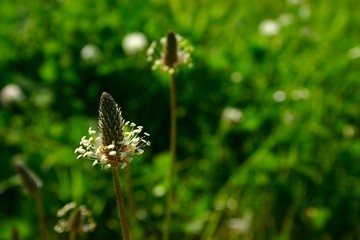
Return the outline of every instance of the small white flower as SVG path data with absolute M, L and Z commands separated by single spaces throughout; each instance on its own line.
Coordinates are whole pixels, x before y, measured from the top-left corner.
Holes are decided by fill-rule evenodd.
M 259 33 L 265 36 L 274 36 L 278 34 L 280 30 L 280 26 L 278 22 L 274 20 L 270 19 L 266 19 L 261 22 L 259 26 Z
M 279 21 L 280 25 L 284 26 L 288 26 L 292 24 L 294 22 L 294 18 L 292 14 L 284 13 L 285 14 L 281 14 L 278 18 L 278 23 Z
M 239 109 L 231 107 L 227 107 L 223 110 L 222 115 L 222 117 L 223 121 L 228 122 L 238 123 L 241 119 L 243 117 L 243 113 Z
M 241 73 L 239 72 L 234 72 L 232 73 L 230 78 L 233 83 L 240 83 L 243 79 L 243 77 Z
M 9 84 L 2 88 L 2 89 L 0 93 L 0 101 L 3 106 L 8 106 L 13 103 L 22 101 L 24 99 L 24 95 L 21 89 L 18 85 L 14 84 Z
M 162 185 L 158 185 L 154 187 L 152 193 L 157 197 L 161 197 L 165 195 L 166 191 L 165 187 Z
M 88 62 L 95 63 L 99 60 L 100 56 L 100 51 L 98 47 L 93 44 L 86 44 L 81 50 L 80 55 L 83 60 Z
M 282 119 L 285 124 L 288 125 L 292 124 L 294 122 L 295 118 L 294 114 L 288 111 L 284 112 L 286 113 L 283 113 Z
M 273 97 L 274 101 L 278 102 L 282 102 L 286 99 L 286 95 L 284 91 L 279 90 L 279 91 L 274 92 Z
M 352 48 L 348 51 L 348 55 L 350 59 L 355 59 L 360 58 L 360 46 L 357 46 Z
M 126 35 L 124 37 L 122 41 L 122 45 L 125 53 L 128 55 L 134 55 L 144 50 L 147 45 L 147 39 L 145 35 L 143 33 L 139 32 L 134 32 Z
M 310 91 L 306 88 L 298 88 L 294 89 L 291 93 L 291 98 L 294 100 L 304 100 L 308 99 L 310 95 Z
M 299 8 L 299 12 L 298 14 L 301 19 L 305 20 L 309 18 L 311 14 L 311 11 L 309 6 L 307 5 L 303 5 Z
M 348 138 L 350 138 L 354 137 L 356 133 L 356 128 L 352 125 L 348 124 L 344 126 L 343 129 L 343 135 Z
M 231 218 L 227 220 L 227 225 L 229 229 L 237 232 L 242 234 L 246 234 L 249 230 L 250 229 L 253 216 L 254 215 L 250 212 L 246 212 L 244 216 L 241 218 Z

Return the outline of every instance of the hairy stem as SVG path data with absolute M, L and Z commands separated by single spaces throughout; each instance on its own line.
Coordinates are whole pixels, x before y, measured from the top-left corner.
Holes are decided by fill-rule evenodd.
M 176 136 L 177 132 L 176 121 L 176 93 L 175 78 L 175 74 L 172 72 L 170 82 L 170 129 L 170 153 L 171 151 L 170 168 L 168 174 L 168 190 L 166 202 L 165 217 L 163 235 L 163 240 L 169 240 L 170 236 L 171 217 L 171 213 L 173 202 L 173 185 L 174 171 L 174 167 L 176 159 Z
M 127 218 L 124 203 L 123 196 L 120 184 L 118 169 L 117 167 L 111 167 L 113 176 L 114 185 L 116 194 L 116 198 L 118 207 L 118 212 L 120 220 L 121 227 L 123 239 L 126 240 L 130 240 L 130 236 Z
M 46 240 L 46 234 L 45 219 L 43 206 L 42 201 L 42 199 L 39 191 L 34 191 L 33 195 L 35 200 L 36 204 L 38 219 L 39 228 L 40 238 L 38 239 L 42 240 Z

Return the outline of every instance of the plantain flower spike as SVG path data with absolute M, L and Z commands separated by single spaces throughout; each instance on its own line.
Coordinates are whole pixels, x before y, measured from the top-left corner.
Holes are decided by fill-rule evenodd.
M 163 71 L 170 72 L 168 73 L 173 74 L 179 65 L 186 65 L 192 68 L 192 63 L 191 52 L 193 52 L 193 48 L 188 41 L 178 34 L 170 31 L 166 37 L 161 38 L 160 42 L 162 46 L 162 50 L 160 54 L 156 51 L 157 49 L 157 41 L 152 42 L 152 43 L 147 51 L 148 61 L 150 62 L 154 61 L 152 68 L 154 70 L 160 67 Z M 155 60 L 154 58 L 159 58 Z
M 139 155 L 144 152 L 142 148 L 150 145 L 150 142 L 145 140 L 145 137 L 149 136 L 149 134 L 144 132 L 144 136 L 139 136 L 143 129 L 143 126 L 136 126 L 136 124 L 128 121 L 126 123 L 122 115 L 120 108 L 109 93 L 104 92 L 101 96 L 100 101 L 98 125 L 99 131 L 99 136 L 97 132 L 90 127 L 88 131 L 89 137 L 82 137 L 79 148 L 75 149 L 75 153 L 79 153 L 78 158 L 86 158 L 93 161 L 93 165 L 100 164 L 107 167 L 116 167 L 121 166 L 122 169 L 129 165 L 133 159 L 133 155 Z
M 25 188 L 27 192 L 33 193 L 37 192 L 43 185 L 43 184 L 40 178 L 30 169 L 21 161 L 18 161 L 15 163 L 15 167 L 16 171 L 20 177 Z
M 93 220 L 91 211 L 87 209 L 85 205 L 78 206 L 73 202 L 67 204 L 57 212 L 57 215 L 60 219 L 56 225 L 54 230 L 59 233 L 66 232 L 70 232 L 83 233 L 90 232 L 94 230 L 96 226 L 96 222 Z

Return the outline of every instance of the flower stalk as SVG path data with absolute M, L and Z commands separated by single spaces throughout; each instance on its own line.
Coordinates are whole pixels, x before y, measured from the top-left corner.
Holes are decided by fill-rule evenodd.
M 118 208 L 118 212 L 120 220 L 121 230 L 122 228 L 122 235 L 124 240 L 130 240 L 130 235 L 128 222 L 126 213 L 125 208 L 120 182 L 119 178 L 118 169 L 117 167 L 111 167 L 112 171 L 113 178 L 116 195 L 116 199 Z
M 188 42 L 188 41 L 179 35 L 172 32 L 168 32 L 167 36 L 161 39 L 160 42 L 162 45 L 162 51 L 160 54 L 160 58 L 155 60 L 152 69 L 154 70 L 158 68 L 168 73 L 170 77 L 170 150 L 171 156 L 169 169 L 167 177 L 168 183 L 168 189 L 166 201 L 165 216 L 163 231 L 163 240 L 168 240 L 170 237 L 171 216 L 173 203 L 173 181 L 175 173 L 176 151 L 177 128 L 176 117 L 176 89 L 175 74 L 180 65 L 187 65 L 188 67 L 192 67 L 191 51 L 193 51 L 193 47 Z M 157 43 L 153 42 L 147 51 L 148 61 L 152 61 L 156 55 L 156 49 Z
M 42 188 L 43 184 L 40 178 L 29 168 L 21 161 L 17 161 L 15 164 L 15 168 L 17 172 L 21 179 L 26 191 L 30 193 L 34 198 L 37 212 L 39 229 L 40 240 L 46 240 L 46 235 L 45 218 L 40 190 Z
M 168 190 L 166 202 L 165 216 L 163 236 L 163 240 L 168 240 L 170 236 L 171 217 L 173 202 L 173 180 L 175 172 L 176 152 L 177 129 L 176 112 L 176 95 L 175 76 L 173 72 L 170 75 L 170 150 L 171 154 L 169 171 L 167 176 L 168 180 Z

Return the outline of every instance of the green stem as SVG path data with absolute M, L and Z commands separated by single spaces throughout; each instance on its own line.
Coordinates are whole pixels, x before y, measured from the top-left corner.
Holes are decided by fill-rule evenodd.
M 118 169 L 117 167 L 111 167 L 113 176 L 114 185 L 116 194 L 116 198 L 118 207 L 118 212 L 120 220 L 121 227 L 123 239 L 126 240 L 130 240 L 130 235 L 129 230 L 126 213 L 124 203 L 123 196 L 120 184 Z
M 45 220 L 43 207 L 42 200 L 41 196 L 39 191 L 35 191 L 34 193 L 33 191 L 33 195 L 35 199 L 37 212 L 38 218 L 39 230 L 40 236 L 40 240 L 46 240 L 46 235 Z
M 69 234 L 69 240 L 76 240 L 76 238 L 77 232 L 73 230 L 71 230 Z
M 165 216 L 163 235 L 163 240 L 169 240 L 170 236 L 171 216 L 171 210 L 173 203 L 173 187 L 174 171 L 174 167 L 176 159 L 176 136 L 177 132 L 176 127 L 176 95 L 175 76 L 172 72 L 170 82 L 170 153 L 171 151 L 170 168 L 168 174 L 168 190 L 166 203 Z

